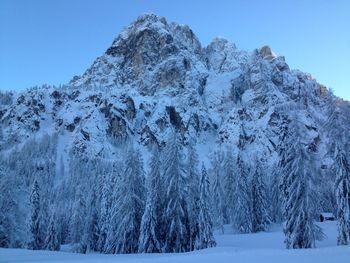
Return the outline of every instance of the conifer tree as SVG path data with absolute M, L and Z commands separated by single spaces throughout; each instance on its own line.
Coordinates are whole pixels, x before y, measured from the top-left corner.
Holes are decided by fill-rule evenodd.
M 212 181 L 211 188 L 212 198 L 212 202 L 213 216 L 214 226 L 220 228 L 223 234 L 224 230 L 224 193 L 222 183 L 223 173 L 223 169 L 222 165 L 224 158 L 223 154 L 220 150 L 214 154 L 214 155 L 212 163 L 213 169 Z
M 199 180 L 198 163 L 199 163 L 198 159 L 198 155 L 195 148 L 194 142 L 191 142 L 188 147 L 188 152 L 187 165 L 186 169 L 187 171 L 188 185 L 186 188 L 186 197 L 188 204 L 189 225 L 190 229 L 190 250 L 193 250 L 195 247 L 195 242 L 197 238 L 198 234 L 198 223 L 199 201 L 200 198 L 199 193 Z
M 252 226 L 253 232 L 267 231 L 269 226 L 271 222 L 268 209 L 267 202 L 267 197 L 266 186 L 261 172 L 261 168 L 258 162 L 256 162 L 256 167 L 255 171 L 253 175 L 252 186 Z
M 7 171 L 5 173 L 5 169 L 0 165 L 0 225 L 0 247 L 11 247 L 17 233 L 19 229 L 17 220 L 18 216 L 18 209 L 17 196 L 14 190 L 14 176 Z
M 45 248 L 48 250 L 56 251 L 60 250 L 60 244 L 58 239 L 58 235 L 56 225 L 55 216 L 53 215 L 51 215 L 47 231 L 47 235 L 45 241 Z
M 70 240 L 73 243 L 77 245 L 78 244 L 83 240 L 82 238 L 84 234 L 86 220 L 87 208 L 86 200 L 81 185 L 79 185 L 77 191 L 73 208 L 73 212 L 69 230 Z
M 213 235 L 213 226 L 212 219 L 209 207 L 210 199 L 209 193 L 210 185 L 208 175 L 206 170 L 204 164 L 202 164 L 202 170 L 199 187 L 200 196 L 199 203 L 198 226 L 198 235 L 196 241 L 196 249 L 202 249 L 217 246 Z
M 271 214 L 271 218 L 273 222 L 277 223 L 281 223 L 284 219 L 283 213 L 283 197 L 285 196 L 284 187 L 285 186 L 282 181 L 283 177 L 282 175 L 283 173 L 282 171 L 286 161 L 286 157 L 288 146 L 286 142 L 288 135 L 288 127 L 289 121 L 287 117 L 280 112 L 279 114 L 277 111 L 278 121 L 276 126 L 280 128 L 278 129 L 279 139 L 279 143 L 277 146 L 277 152 L 279 156 L 279 161 L 275 164 L 270 180 L 269 188 L 270 190 Z
M 130 142 L 126 155 L 124 172 L 117 184 L 115 195 L 111 208 L 111 214 L 110 227 L 108 232 L 104 251 L 107 253 L 136 253 L 138 250 L 138 246 L 141 221 L 144 210 L 144 199 L 145 195 L 144 186 L 144 177 L 143 162 L 139 151 L 135 151 L 132 144 Z
M 96 190 L 94 187 L 92 190 L 92 194 L 90 194 L 89 209 L 86 220 L 87 221 L 86 225 L 86 229 L 85 231 L 87 235 L 86 234 L 87 241 L 86 239 L 87 249 L 89 251 L 99 251 L 98 242 L 101 235 L 100 232 L 98 215 L 97 206 L 97 197 Z
M 43 241 L 41 237 L 41 231 L 40 226 L 41 224 L 40 219 L 41 221 L 40 208 L 40 188 L 37 180 L 35 179 L 32 189 L 30 197 L 31 215 L 30 214 L 29 231 L 30 231 L 29 235 L 29 239 L 28 248 L 33 250 L 37 250 L 42 248 L 42 245 Z
M 319 227 L 315 223 L 313 219 L 312 208 L 313 204 L 311 186 L 311 172 L 309 168 L 311 162 L 310 157 L 310 153 L 307 152 L 306 146 L 303 145 L 299 137 L 290 136 L 288 140 L 290 147 L 287 152 L 285 165 L 283 170 L 284 198 L 284 214 L 286 221 L 284 228 L 285 238 L 285 243 L 287 248 L 310 248 L 315 246 L 315 241 L 321 238 L 322 233 Z
M 102 252 L 104 248 L 109 226 L 109 216 L 110 202 L 111 196 L 112 194 L 110 190 L 111 188 L 111 182 L 108 177 L 106 172 L 104 173 L 102 181 L 101 197 L 100 212 L 99 223 L 100 233 L 97 244 L 97 249 Z
M 226 223 L 233 223 L 234 214 L 236 213 L 235 209 L 235 205 L 236 199 L 235 201 L 236 187 L 236 177 L 234 169 L 234 160 L 231 147 L 229 148 L 226 153 L 226 157 L 224 163 L 225 182 L 224 186 L 225 194 L 225 210 L 224 208 Z
M 272 222 L 276 223 L 280 223 L 283 221 L 282 210 L 282 204 L 281 197 L 282 199 L 280 188 L 280 166 L 277 164 L 274 168 L 268 185 L 269 193 L 268 198 L 271 204 L 270 207 L 270 217 Z
M 173 134 L 167 143 L 164 164 L 164 174 L 166 189 L 167 187 L 166 196 L 165 209 L 164 216 L 166 224 L 166 234 L 164 248 L 164 252 L 183 252 L 189 250 L 189 227 L 185 188 L 186 182 L 186 175 L 184 167 L 182 151 L 181 147 L 175 132 Z
M 237 159 L 237 182 L 235 198 L 235 212 L 233 218 L 233 224 L 234 228 L 238 230 L 241 233 L 248 233 L 252 232 L 251 204 L 250 189 L 248 183 L 248 177 L 247 170 L 240 155 L 239 155 Z
M 336 175 L 335 190 L 337 207 L 338 229 L 338 234 L 337 245 L 348 245 L 350 241 L 350 165 L 347 158 L 346 151 L 349 147 L 350 138 L 348 129 L 344 128 L 344 124 L 349 122 L 349 120 L 345 118 L 347 109 L 343 107 L 339 102 L 338 104 L 334 95 L 330 93 L 327 107 L 329 114 L 326 125 L 331 144 L 331 152 L 334 152 L 335 161 L 332 170 Z
M 337 241 L 338 245 L 348 245 L 350 241 L 350 167 L 345 154 L 343 150 L 337 149 L 336 152 L 336 182 L 335 186 L 336 192 L 336 197 L 338 208 L 337 212 L 338 224 L 338 239 Z
M 140 231 L 139 245 L 138 252 L 141 253 L 157 253 L 161 252 L 161 244 L 158 237 L 158 232 L 157 228 L 161 222 L 160 221 L 160 212 L 159 205 L 161 202 L 159 194 L 160 192 L 160 171 L 160 166 L 159 151 L 157 146 L 153 146 L 152 155 L 149 166 L 150 166 L 150 171 L 147 180 L 147 194 L 146 205 L 144 213 L 142 217 Z

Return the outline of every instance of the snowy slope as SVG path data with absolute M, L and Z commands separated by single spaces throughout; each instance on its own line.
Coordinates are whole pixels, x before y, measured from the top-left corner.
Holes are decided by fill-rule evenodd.
M 86 262 L 175 262 L 189 263 L 196 262 L 240 262 L 255 263 L 253 262 L 270 263 L 278 262 L 293 263 L 297 262 L 304 263 L 335 263 L 347 263 L 350 259 L 350 246 L 335 246 L 336 240 L 336 222 L 326 222 L 320 224 L 326 235 L 325 239 L 317 244 L 317 248 L 313 249 L 293 250 L 286 250 L 283 246 L 283 234 L 280 226 L 276 226 L 271 232 L 251 234 L 217 234 L 216 238 L 219 245 L 215 248 L 197 251 L 188 253 L 170 254 L 138 254 L 130 255 L 76 254 L 64 252 L 34 251 L 19 249 L 0 249 L 0 262 Z

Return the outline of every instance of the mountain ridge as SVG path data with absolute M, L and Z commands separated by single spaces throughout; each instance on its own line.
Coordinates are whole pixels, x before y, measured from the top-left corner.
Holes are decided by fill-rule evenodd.
M 152 96 L 157 99 L 161 97 L 170 99 L 170 105 L 162 105 L 168 115 L 153 121 L 153 131 L 159 126 L 163 119 L 169 118 L 170 114 L 177 116 L 177 126 L 185 130 L 192 117 L 199 123 L 197 117 L 185 116 L 187 124 L 180 122 L 180 116 L 176 110 L 177 104 L 183 114 L 186 110 L 184 104 L 195 105 L 203 109 L 207 123 L 202 126 L 220 126 L 220 121 L 212 123 L 211 117 L 217 115 L 219 111 L 229 111 L 231 106 L 247 107 L 252 99 L 259 100 L 263 97 L 265 101 L 275 104 L 287 97 L 292 101 L 296 99 L 302 93 L 312 92 L 322 100 L 322 96 L 326 96 L 327 90 L 324 86 L 319 84 L 309 75 L 296 70 L 291 70 L 283 57 L 275 55 L 267 45 L 252 52 L 239 51 L 234 44 L 223 38 L 216 38 L 204 48 L 189 27 L 167 22 L 166 18 L 152 14 L 145 14 L 140 16 L 117 36 L 110 47 L 79 77 L 74 77 L 70 83 L 71 88 L 67 97 L 79 97 L 81 86 L 90 89 L 118 89 L 122 94 L 114 94 L 125 99 L 121 98 L 127 106 L 121 105 L 122 110 L 109 121 L 109 130 L 117 126 L 125 133 L 135 128 L 126 127 L 126 123 L 136 117 L 137 107 L 144 107 L 143 111 L 150 115 L 149 110 L 155 110 L 146 101 Z M 63 103 L 59 89 L 51 93 L 50 99 L 55 108 L 59 108 Z M 137 99 L 148 98 L 143 104 L 136 105 L 133 96 L 137 94 Z M 74 120 L 66 120 L 65 126 L 71 130 L 75 125 Z M 40 104 L 34 112 L 38 113 L 43 108 L 44 104 Z M 208 113 L 208 102 L 210 108 L 216 108 L 215 112 Z M 248 105 L 239 105 L 242 97 Z M 105 104 L 101 112 L 111 110 Z M 39 120 L 33 120 L 34 129 L 38 124 Z M 149 124 L 143 129 L 152 130 Z M 224 97 L 219 92 L 229 94 Z M 113 115 L 110 111 L 104 115 Z M 154 137 L 151 130 L 149 137 Z M 21 102 L 22 94 L 17 102 Z M 219 131 L 223 134 L 228 131 Z

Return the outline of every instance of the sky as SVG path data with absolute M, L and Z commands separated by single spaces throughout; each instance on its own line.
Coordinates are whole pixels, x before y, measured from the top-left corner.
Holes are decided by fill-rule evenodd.
M 350 100 L 350 0 L 344 0 L 175 0 L 30 0 L 0 0 L 0 90 L 23 90 L 34 85 L 49 84 L 57 85 L 67 83 L 75 75 L 80 75 L 91 65 L 95 58 L 101 55 L 111 44 L 120 31 L 143 13 L 154 13 L 166 17 L 167 20 L 189 25 L 204 46 L 217 36 L 224 37 L 235 43 L 238 48 L 250 51 L 268 44 L 276 54 L 285 56 L 287 62 L 292 69 L 299 69 L 309 73 L 321 83 L 332 89 L 337 96 Z

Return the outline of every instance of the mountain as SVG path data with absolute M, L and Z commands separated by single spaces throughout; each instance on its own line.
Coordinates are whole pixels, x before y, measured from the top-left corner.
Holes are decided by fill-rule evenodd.
M 113 163 L 111 170 L 121 164 L 125 141 L 134 141 L 141 152 L 146 163 L 151 145 L 165 146 L 170 134 L 174 131 L 179 134 L 182 145 L 186 147 L 190 143 L 194 142 L 200 158 L 207 166 L 211 167 L 211 158 L 215 151 L 230 149 L 235 157 L 240 152 L 247 163 L 259 159 L 268 179 L 279 160 L 279 146 L 282 140 L 284 124 L 290 120 L 297 119 L 304 128 L 304 141 L 317 157 L 316 165 L 320 178 L 329 185 L 334 181 L 330 168 L 334 161 L 328 132 L 325 124 L 329 115 L 329 103 L 335 96 L 308 74 L 290 69 L 283 56 L 277 56 L 268 45 L 250 52 L 240 50 L 231 42 L 222 38 L 216 38 L 204 48 L 190 27 L 167 21 L 164 17 L 151 14 L 141 16 L 122 31 L 107 50 L 80 76 L 75 76 L 68 84 L 57 87 L 47 86 L 35 87 L 19 93 L 0 92 L 0 142 L 2 175 L 15 174 L 11 179 L 17 182 L 19 189 L 10 188 L 16 203 L 24 202 L 17 208 L 27 207 L 25 202 L 34 179 L 49 170 L 52 176 L 51 185 L 54 196 L 62 201 L 59 206 L 71 209 L 76 193 L 70 186 L 77 188 L 81 181 L 95 182 L 97 163 Z M 338 99 L 344 117 L 349 118 L 349 103 Z M 334 200 L 324 197 L 324 209 L 334 209 Z M 76 172 L 77 167 L 75 159 L 84 164 L 85 172 Z M 24 231 L 19 229 L 13 244 L 20 243 L 20 234 Z M 63 223 L 66 215 L 62 213 L 58 216 Z M 348 129 L 348 123 L 344 123 L 344 129 Z M 24 217 L 16 220 L 23 223 Z

